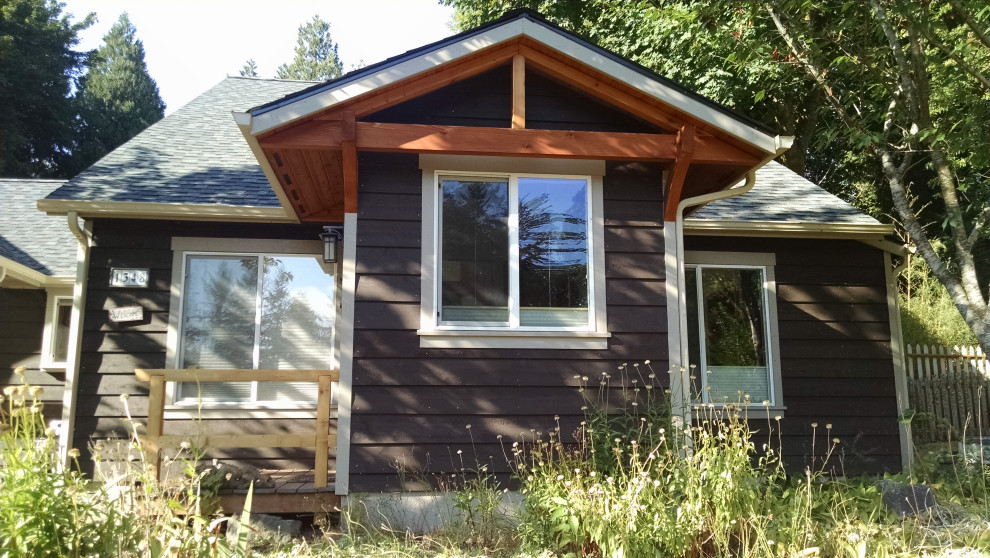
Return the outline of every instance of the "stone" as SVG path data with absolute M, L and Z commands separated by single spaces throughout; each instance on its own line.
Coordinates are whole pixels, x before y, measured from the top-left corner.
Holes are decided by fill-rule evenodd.
M 299 520 L 282 518 L 274 515 L 251 513 L 249 523 L 249 541 L 259 536 L 272 539 L 279 543 L 289 543 L 292 539 L 300 537 L 302 524 Z M 226 536 L 228 543 L 236 546 L 241 524 L 239 515 L 235 515 L 228 518 Z
M 264 473 L 259 469 L 246 465 L 236 465 L 214 460 L 210 463 L 201 463 L 197 468 L 198 472 L 208 471 L 202 484 L 207 485 L 215 479 L 219 481 L 219 487 L 221 491 L 225 490 L 248 489 L 253 481 L 255 488 L 274 488 L 275 484 L 270 475 Z
M 883 479 L 879 484 L 883 490 L 882 501 L 886 508 L 903 518 L 924 513 L 936 505 L 934 494 L 930 487 L 919 484 L 909 484 Z

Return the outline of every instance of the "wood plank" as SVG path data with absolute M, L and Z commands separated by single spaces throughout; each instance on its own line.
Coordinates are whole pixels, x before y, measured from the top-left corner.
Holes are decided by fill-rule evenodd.
M 161 471 L 161 463 L 160 440 L 163 433 L 163 417 L 165 398 L 165 383 L 161 377 L 153 377 L 149 379 L 150 385 L 148 416 L 145 445 L 145 462 L 153 464 L 155 478 L 158 479 Z
M 339 370 L 302 369 L 298 370 L 236 369 L 136 369 L 135 374 L 141 381 L 150 381 L 157 377 L 164 377 L 164 381 L 171 382 L 231 382 L 264 381 L 283 382 L 287 381 L 300 382 L 317 382 L 321 376 L 328 375 L 335 381 L 339 381 Z
M 257 447 L 288 448 L 292 447 L 303 448 L 311 448 L 315 446 L 316 432 L 309 432 L 305 434 L 286 434 L 282 433 L 274 434 L 246 435 L 223 435 L 217 436 L 205 435 L 195 441 L 202 443 L 203 447 L 220 449 L 231 448 L 250 448 Z M 184 442 L 190 442 L 189 436 L 179 435 L 164 435 L 159 437 L 158 442 L 160 448 L 177 448 Z M 335 436 L 328 436 L 328 438 L 335 438 Z
M 342 198 L 343 192 L 333 192 L 333 181 L 329 178 L 335 174 L 340 174 L 339 170 L 328 163 L 323 156 L 324 151 L 320 150 L 302 150 L 303 159 L 309 174 L 313 180 L 313 185 L 319 200 L 322 208 L 330 208 L 336 206 L 336 198 Z
M 670 177 L 664 189 L 665 193 L 664 198 L 664 221 L 672 223 L 676 219 L 678 207 L 681 201 L 684 182 L 693 159 L 695 148 L 695 137 L 696 133 L 695 126 L 691 124 L 685 124 L 680 130 L 676 137 L 675 154 L 675 162 Z
M 526 129 L 526 97 L 525 74 L 525 58 L 521 55 L 517 54 L 512 57 L 512 107 L 511 128 L 516 129 Z

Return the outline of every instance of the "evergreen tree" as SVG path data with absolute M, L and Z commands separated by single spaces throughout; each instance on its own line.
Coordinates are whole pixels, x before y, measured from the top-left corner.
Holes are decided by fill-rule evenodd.
M 91 55 L 89 73 L 81 80 L 82 114 L 85 126 L 72 161 L 74 170 L 78 171 L 87 167 L 108 152 L 116 148 L 164 116 L 165 104 L 160 97 L 157 85 L 148 73 L 142 41 L 136 38 L 136 31 L 127 14 L 123 13 L 104 38 L 104 44 Z
M 0 111 L 0 177 L 67 176 L 62 166 L 71 148 L 69 141 L 74 135 L 77 111 L 76 100 L 72 95 L 74 83 L 83 70 L 86 55 L 73 49 L 79 42 L 78 33 L 92 25 L 95 15 L 89 14 L 76 24 L 70 21 L 71 15 L 62 13 L 62 4 L 54 0 L 3 0 L 0 4 L 0 51 L 2 55 L 0 66 L 0 89 L 3 107 Z
M 295 56 L 290 64 L 282 64 L 277 70 L 276 75 L 277 79 L 290 79 L 324 81 L 339 77 L 342 73 L 343 66 L 338 55 L 338 46 L 332 39 L 330 35 L 330 24 L 318 16 L 314 16 L 311 21 L 300 26 L 298 30 L 297 45 L 295 49 Z
M 255 60 L 252 58 L 247 60 L 242 68 L 239 73 L 241 77 L 258 77 L 257 65 Z

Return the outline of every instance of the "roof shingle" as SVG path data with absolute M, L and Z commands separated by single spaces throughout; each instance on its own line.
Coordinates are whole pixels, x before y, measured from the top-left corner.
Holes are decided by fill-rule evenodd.
M 47 216 L 37 209 L 37 201 L 46 196 L 65 182 L 64 180 L 26 179 L 0 179 L 0 255 L 49 276 L 75 276 L 76 241 L 69 229 L 64 217 Z

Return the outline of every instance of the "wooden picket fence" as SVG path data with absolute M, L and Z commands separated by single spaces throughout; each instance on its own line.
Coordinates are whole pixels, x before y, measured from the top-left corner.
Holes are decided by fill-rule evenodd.
M 921 442 L 945 441 L 949 439 L 958 440 L 964 435 L 968 438 L 990 435 L 990 361 L 979 347 L 953 347 L 918 345 L 908 345 L 906 359 L 910 407 L 916 411 L 916 419 L 911 423 L 915 440 Z

